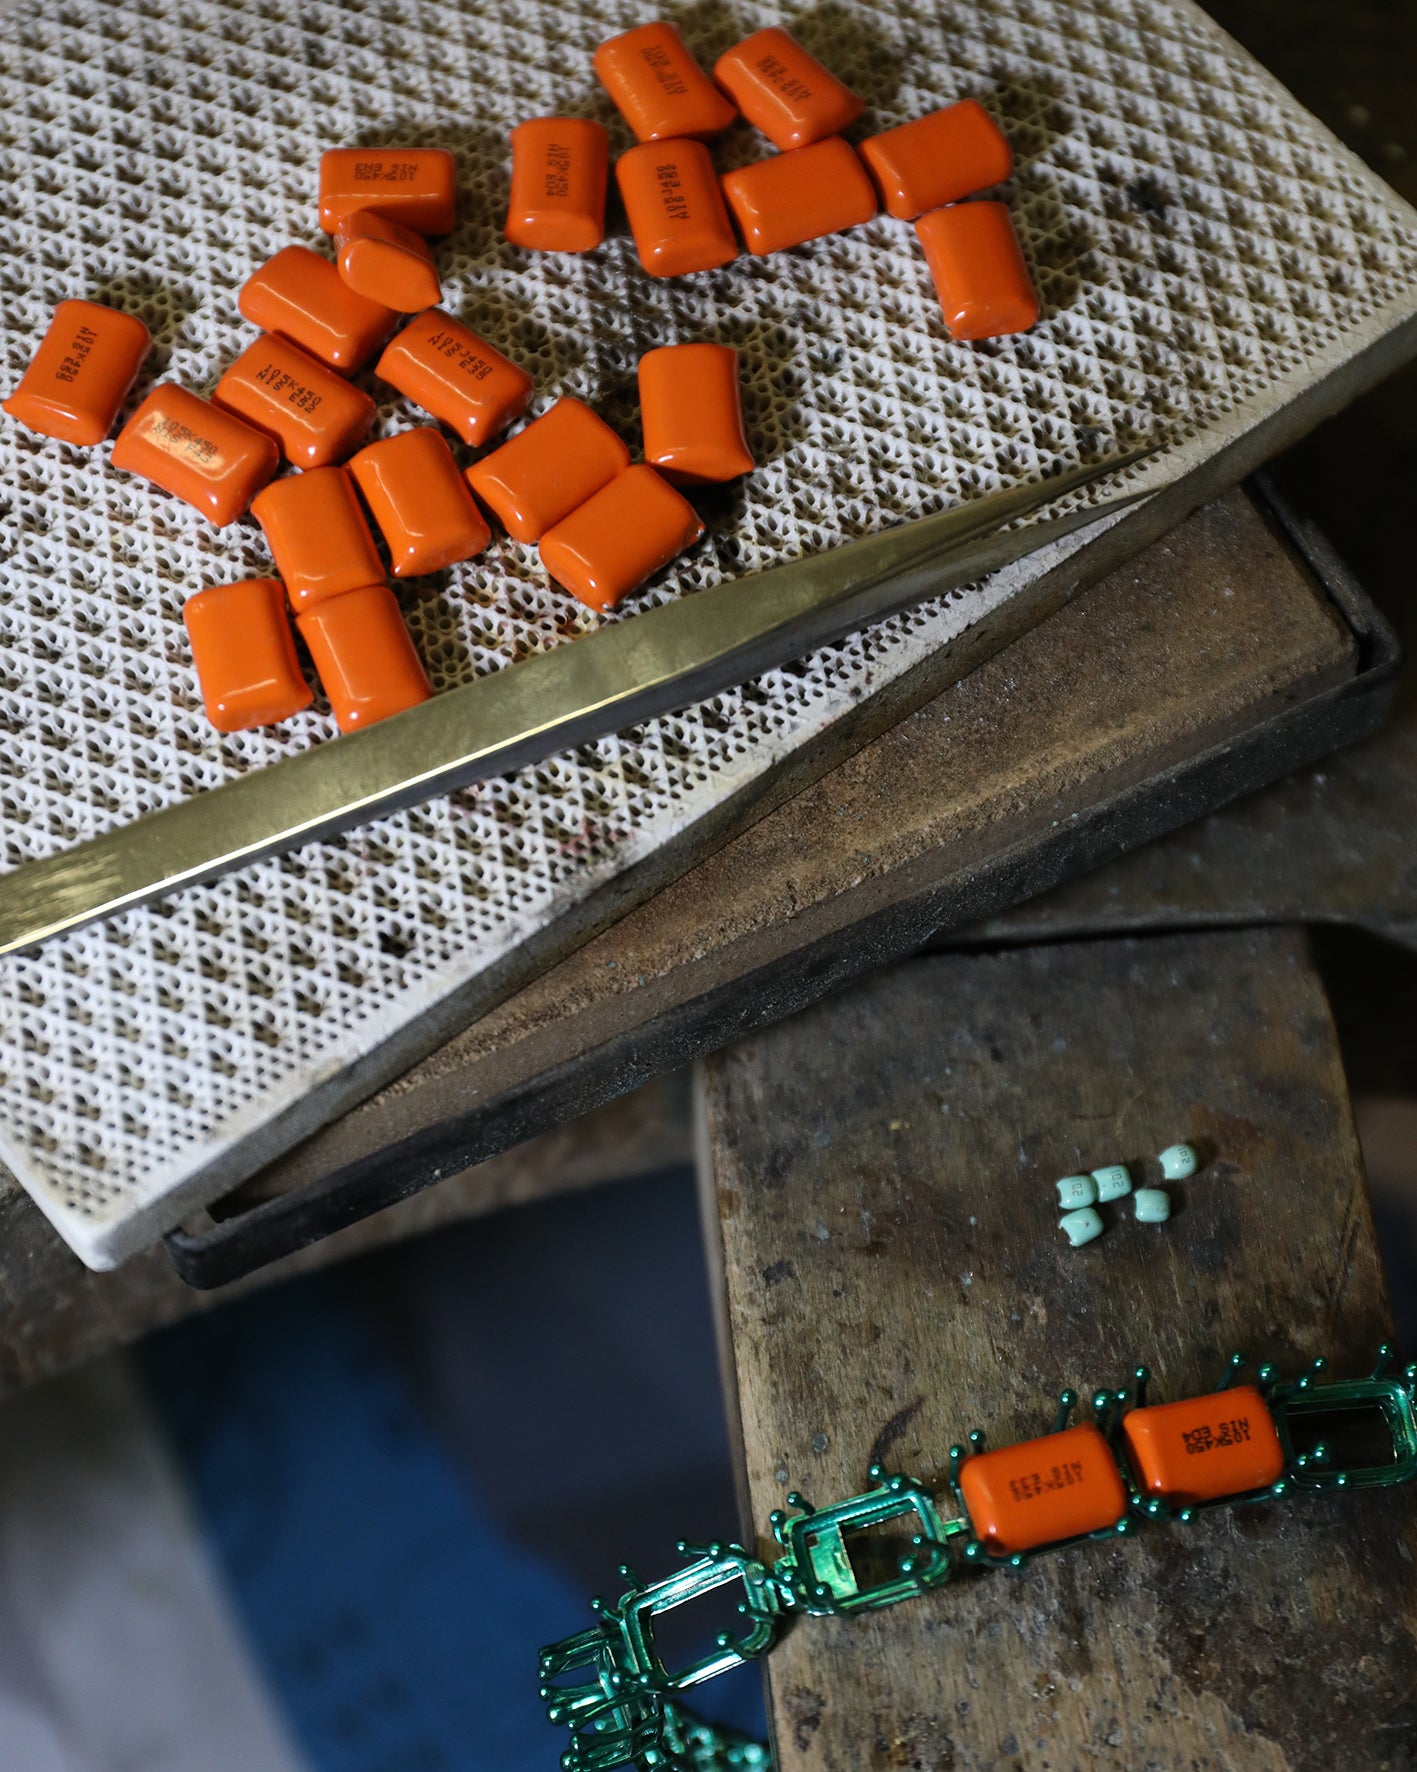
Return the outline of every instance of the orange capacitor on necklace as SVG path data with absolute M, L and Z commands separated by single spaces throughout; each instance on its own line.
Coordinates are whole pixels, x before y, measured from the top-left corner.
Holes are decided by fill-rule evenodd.
M 720 182 L 749 251 L 761 256 L 872 220 L 877 211 L 875 191 L 854 150 L 841 138 L 832 138 L 727 173 Z
M 653 276 L 668 277 L 708 270 L 726 264 L 738 255 L 737 245 L 707 149 L 697 140 L 674 140 L 641 144 L 622 155 L 616 165 L 617 178 L 642 267 Z
M 491 509 L 514 540 L 533 543 L 628 467 L 631 455 L 625 444 L 591 409 L 575 398 L 562 398 L 516 436 L 467 470 L 466 478 L 478 497 Z
M 115 440 L 111 458 L 115 467 L 141 476 L 188 503 L 219 527 L 235 522 L 277 469 L 280 452 L 271 437 L 175 384 L 161 384 L 146 397 Z
M 953 337 L 966 342 L 1029 330 L 1039 319 L 1039 303 L 1006 206 L 993 200 L 957 204 L 929 212 L 915 223 L 948 328 Z
M 343 282 L 358 295 L 399 313 L 413 313 L 437 305 L 441 298 L 441 284 L 432 253 L 423 235 L 370 212 L 356 210 L 343 218 L 334 237 L 337 269 Z
M 593 55 L 593 70 L 641 143 L 680 137 L 709 138 L 728 128 L 737 113 L 695 61 L 673 25 L 656 21 L 633 29 L 602 43 Z
M 329 466 L 277 481 L 252 501 L 252 512 L 263 530 L 293 608 L 299 613 L 326 599 L 369 584 L 382 582 L 386 575 L 345 467 Z
M 212 401 L 275 439 L 286 459 L 301 469 L 315 468 L 343 460 L 363 439 L 373 422 L 375 407 L 370 397 L 295 345 L 275 335 L 263 334 L 232 363 L 217 383 Z
M 591 120 L 572 117 L 542 117 L 526 120 L 512 129 L 511 187 L 504 237 L 514 245 L 545 252 L 585 252 L 599 245 L 603 239 L 608 166 L 608 140 L 603 126 Z
M 865 103 L 782 29 L 770 27 L 755 32 L 719 58 L 713 69 L 714 79 L 726 90 L 746 119 L 781 150 L 801 148 L 845 130 L 861 114 Z
M 532 379 L 464 325 L 437 308 L 418 316 L 390 343 L 378 362 L 376 373 L 419 406 L 447 424 L 469 445 L 480 447 L 503 430 L 528 407 L 533 391 Z
M 394 328 L 398 318 L 394 311 L 361 295 L 346 285 L 334 264 L 305 247 L 294 245 L 284 248 L 249 278 L 239 293 L 238 306 L 244 317 L 261 329 L 285 337 L 331 367 L 350 375 L 362 366 Z
M 860 143 L 859 152 L 877 187 L 887 214 L 907 220 L 990 187 L 1009 177 L 1012 167 L 1012 153 L 1006 138 L 982 104 L 968 98 L 871 137 Z
M 356 211 L 371 212 L 420 234 L 434 236 L 451 233 L 455 220 L 456 174 L 453 156 L 446 149 L 379 147 L 330 149 L 321 156 L 319 179 L 319 225 L 325 233 L 335 234 L 347 216 Z
M 282 585 L 275 579 L 257 579 L 219 586 L 197 593 L 187 600 L 183 612 L 208 719 L 219 732 L 228 733 L 275 723 L 309 707 L 314 697 L 299 668 Z
M 81 446 L 95 445 L 105 439 L 150 345 L 147 326 L 134 317 L 97 303 L 68 299 L 57 304 L 48 329 L 14 393 L 4 403 L 4 411 L 31 431 Z
M 548 573 L 589 607 L 608 610 L 702 536 L 704 528 L 692 506 L 651 467 L 635 464 L 624 471 L 545 534 L 540 542 L 540 557 Z
M 1269 1486 L 1284 1474 L 1285 1458 L 1270 1410 L 1254 1386 L 1238 1386 L 1216 1393 L 1173 1403 L 1136 1408 L 1123 1419 L 1122 1432 L 1141 1491 L 1174 1507 L 1193 1506 Z
M 968 1457 L 959 1468 L 958 1484 L 974 1531 L 990 1555 L 1005 1557 L 1114 1526 L 1127 1511 L 1127 1496 L 1106 1441 L 1095 1426 L 1084 1424 L 1036 1439 Z
M 352 459 L 348 467 L 388 545 L 393 576 L 406 577 L 430 573 L 479 553 L 490 539 L 490 531 L 441 433 L 430 427 L 419 427 L 369 445 Z
M 395 596 L 386 584 L 377 582 L 329 599 L 298 615 L 296 624 L 308 648 L 340 729 L 345 732 L 365 727 L 430 698 L 432 690 L 406 627 Z
M 673 482 L 690 485 L 723 482 L 749 472 L 755 465 L 744 434 L 739 381 L 738 352 L 732 347 L 707 342 L 658 347 L 639 359 L 638 380 L 645 460 Z

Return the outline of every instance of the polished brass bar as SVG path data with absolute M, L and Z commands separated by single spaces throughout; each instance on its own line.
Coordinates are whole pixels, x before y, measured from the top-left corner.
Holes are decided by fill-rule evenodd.
M 974 581 L 1143 495 L 1134 493 L 1000 533 L 1000 526 L 1151 453 L 1139 450 L 939 513 L 805 560 L 708 589 L 618 622 L 439 696 L 367 730 L 325 744 L 0 876 L 0 954 L 24 948 L 90 921 L 412 805 L 712 696 L 922 599 Z

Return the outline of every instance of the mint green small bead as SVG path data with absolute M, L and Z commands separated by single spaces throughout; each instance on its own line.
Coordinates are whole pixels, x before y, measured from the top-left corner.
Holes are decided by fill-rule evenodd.
M 1135 1191 L 1134 1208 L 1137 1221 L 1143 1223 L 1162 1223 L 1168 1220 L 1171 1212 L 1171 1204 L 1169 1196 L 1164 1190 L 1156 1188 L 1142 1188 Z
M 1088 1243 L 1101 1234 L 1104 1228 L 1103 1220 L 1093 1207 L 1089 1206 L 1066 1213 L 1059 1221 L 1059 1228 L 1065 1232 L 1072 1247 L 1076 1248 Z
M 1117 1164 L 1103 1167 L 1091 1172 L 1096 1188 L 1098 1202 L 1106 1203 L 1112 1202 L 1132 1192 L 1132 1182 L 1128 1171 L 1124 1165 Z
M 1195 1150 L 1187 1144 L 1176 1144 L 1162 1151 L 1158 1158 L 1164 1178 L 1168 1180 L 1185 1180 L 1194 1175 L 1199 1167 L 1199 1159 Z
M 1066 1210 L 1089 1207 L 1096 1202 L 1098 1195 L 1094 1180 L 1090 1175 L 1078 1174 L 1061 1178 L 1056 1184 L 1059 1206 Z

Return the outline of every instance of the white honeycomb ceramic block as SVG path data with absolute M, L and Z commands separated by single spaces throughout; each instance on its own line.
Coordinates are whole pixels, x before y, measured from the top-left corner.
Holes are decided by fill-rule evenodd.
M 121 304 L 149 322 L 157 344 L 135 396 L 168 376 L 206 392 L 247 338 L 235 297 L 249 271 L 290 240 L 313 242 L 317 158 L 328 145 L 402 140 L 449 145 L 460 162 L 462 222 L 441 251 L 450 307 L 536 376 L 539 410 L 560 393 L 582 395 L 634 440 L 634 364 L 651 345 L 707 337 L 739 346 L 758 473 L 710 502 L 710 537 L 628 610 L 787 560 L 1163 431 L 1174 441 L 1164 472 L 1180 472 L 1412 316 L 1415 218 L 1198 10 L 1180 0 L 832 0 L 813 13 L 692 7 L 682 25 L 704 60 L 757 24 L 786 22 L 868 101 L 858 135 L 974 94 L 1001 120 L 1018 158 L 1008 194 L 1046 313 L 1032 334 L 971 347 L 948 341 L 911 227 L 885 219 L 797 251 L 667 283 L 642 275 L 622 224 L 593 255 L 529 256 L 502 242 L 508 130 L 527 115 L 578 110 L 619 125 L 590 73 L 596 43 L 654 12 L 615 0 L 60 0 L 29 0 L 0 23 L 0 315 L 7 386 L 13 386 L 58 299 L 79 295 Z M 346 1102 L 412 1056 L 428 1016 L 580 901 L 1029 581 L 1024 565 L 977 590 L 927 605 L 708 704 L 0 962 L 0 1153 L 85 1261 L 110 1265 Z M 0 867 L 7 869 L 335 736 L 325 704 L 275 730 L 221 738 L 204 722 L 180 616 L 183 598 L 206 585 L 270 569 L 257 529 L 223 531 L 88 453 L 0 424 Z M 594 618 L 548 584 L 532 550 L 502 543 L 405 606 L 436 686 L 450 686 L 576 636 Z M 718 145 L 723 167 L 767 151 L 745 128 Z M 417 417 L 370 380 L 385 434 Z

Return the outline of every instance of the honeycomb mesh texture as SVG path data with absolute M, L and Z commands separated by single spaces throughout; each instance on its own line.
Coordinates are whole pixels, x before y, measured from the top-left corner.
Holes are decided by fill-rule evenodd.
M 448 306 L 536 377 L 536 412 L 566 392 L 584 397 L 635 442 L 634 365 L 651 345 L 712 337 L 742 351 L 747 423 L 762 465 L 743 486 L 708 500 L 709 538 L 624 611 L 697 590 L 1166 431 L 1172 472 L 1203 456 L 1219 421 L 1243 427 L 1354 352 L 1408 300 L 1417 258 L 1412 215 L 1211 23 L 1183 0 L 906 0 L 892 8 L 835 0 L 804 16 L 760 6 L 749 19 L 706 5 L 677 16 L 702 61 L 757 24 L 783 22 L 868 101 L 856 137 L 972 94 L 1001 120 L 1017 155 L 1008 195 L 1046 312 L 1035 332 L 971 347 L 950 343 L 911 227 L 886 218 L 796 251 L 666 283 L 643 275 L 621 220 L 601 250 L 581 257 L 527 255 L 503 243 L 509 129 L 528 115 L 576 111 L 606 120 L 617 152 L 629 139 L 590 73 L 594 46 L 653 13 L 607 0 L 369 0 L 343 5 L 266 0 L 35 0 L 0 21 L 0 190 L 5 374 L 13 387 L 60 298 L 83 295 L 139 313 L 156 341 L 130 407 L 159 378 L 207 391 L 249 337 L 236 296 L 252 269 L 292 239 L 313 244 L 317 158 L 328 145 L 394 141 L 448 145 L 460 162 L 460 228 L 440 249 Z M 935 601 L 709 703 L 0 962 L 0 1151 L 77 1251 L 110 1262 L 236 1177 L 269 1123 L 377 1049 L 400 1053 L 426 1014 L 599 887 L 1027 582 L 1018 569 L 980 590 Z M 278 729 L 221 737 L 204 720 L 179 611 L 192 591 L 271 569 L 254 524 L 213 531 L 191 510 L 85 452 L 4 424 L 0 426 L 0 836 L 6 870 L 335 736 L 325 702 Z M 596 618 L 547 583 L 532 549 L 506 543 L 402 599 L 435 687 L 449 687 L 576 636 Z M 376 436 L 425 419 L 365 375 L 380 405 Z M 724 169 L 769 151 L 742 127 L 715 148 Z

